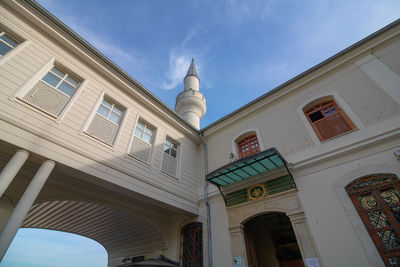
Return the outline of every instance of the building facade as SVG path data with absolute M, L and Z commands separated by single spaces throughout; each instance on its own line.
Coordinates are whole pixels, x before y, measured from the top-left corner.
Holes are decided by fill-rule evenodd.
M 178 97 L 174 111 L 56 18 L 32 0 L 4 0 L 0 4 L 0 251 L 2 259 L 19 227 L 41 228 L 75 233 L 97 240 L 108 252 L 109 266 L 128 265 L 133 261 L 153 259 L 160 255 L 186 266 L 400 266 L 399 237 L 400 189 L 400 21 L 395 22 L 285 83 L 207 127 L 199 130 L 199 122 L 206 112 L 205 98 L 199 91 L 199 78 L 193 61 L 184 82 L 184 90 Z

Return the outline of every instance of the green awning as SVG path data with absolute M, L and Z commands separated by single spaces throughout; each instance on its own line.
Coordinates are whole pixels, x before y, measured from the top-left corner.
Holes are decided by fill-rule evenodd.
M 283 158 L 275 148 L 271 148 L 258 153 L 241 159 L 232 163 L 226 165 L 212 172 L 206 176 L 207 179 L 218 186 L 226 186 L 230 184 L 244 180 L 256 175 L 268 172 L 283 167 L 287 168 L 285 159 Z

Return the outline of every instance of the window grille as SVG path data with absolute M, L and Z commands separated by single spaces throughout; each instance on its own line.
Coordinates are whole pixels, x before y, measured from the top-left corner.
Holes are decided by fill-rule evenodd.
M 59 115 L 70 99 L 71 97 L 79 86 L 79 82 L 68 74 L 62 71 L 58 67 L 54 67 L 22 98 L 22 99 L 41 110 L 46 112 L 56 117 Z
M 122 116 L 123 116 L 123 112 L 121 108 L 116 106 L 113 102 L 109 100 L 103 99 L 103 100 L 98 109 L 87 131 L 91 135 L 108 144 L 112 145 L 114 141 L 118 131 Z
M 322 141 L 333 137 L 349 131 L 355 128 L 354 124 L 351 121 L 344 112 L 344 111 L 339 108 L 333 100 L 329 100 L 318 104 L 307 110 L 305 113 L 315 132 L 319 139 Z
M 9 35 L 2 31 L 0 31 L 0 58 L 2 57 L 18 45 L 18 42 L 11 37 Z
M 182 266 L 188 266 L 199 267 L 203 266 L 203 250 L 202 245 L 203 247 L 202 236 L 202 223 L 198 222 L 194 222 L 186 225 L 182 228 L 181 233 Z
M 358 179 L 346 186 L 346 190 L 349 195 L 383 260 L 387 266 L 400 266 L 400 182 L 398 176 L 391 174 L 377 174 Z
M 137 124 L 134 135 L 135 134 L 132 147 L 130 153 L 132 156 L 145 162 L 148 162 L 150 157 L 151 147 L 152 149 L 153 136 L 153 132 L 154 132 L 153 128 L 146 124 L 146 123 L 139 121 Z
M 254 134 L 244 138 L 237 142 L 239 154 L 239 158 L 243 158 L 250 155 L 255 154 L 261 151 L 259 145 L 258 141 L 257 136 L 258 135 Z
M 166 138 L 164 145 L 163 152 L 162 171 L 163 171 L 172 176 L 176 177 L 177 175 L 177 163 L 178 145 L 172 139 L 168 138 Z

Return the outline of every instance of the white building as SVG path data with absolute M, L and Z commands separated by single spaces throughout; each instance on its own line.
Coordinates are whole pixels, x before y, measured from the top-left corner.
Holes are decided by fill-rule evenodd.
M 205 97 L 198 91 L 200 80 L 193 61 L 184 82 L 184 90 L 177 98 L 175 112 L 61 22 L 33 1 L 5 0 L 0 3 L 0 229 L 0 251 L 2 259 L 19 227 L 43 228 L 74 233 L 94 239 L 104 246 L 108 253 L 110 266 L 120 265 L 125 257 L 154 258 L 161 254 L 185 266 L 348 266 L 400 266 L 399 208 L 400 204 L 400 20 L 389 25 L 205 128 L 199 130 L 199 122 L 206 112 Z

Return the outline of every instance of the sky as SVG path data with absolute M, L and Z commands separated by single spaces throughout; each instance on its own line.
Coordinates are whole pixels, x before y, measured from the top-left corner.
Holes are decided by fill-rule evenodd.
M 40 4 L 71 28 L 172 108 L 174 108 L 176 95 L 183 90 L 183 79 L 193 57 L 200 80 L 200 91 L 204 93 L 207 103 L 207 113 L 201 121 L 201 127 L 206 126 L 267 92 L 390 23 L 400 18 L 400 0 L 306 0 L 302 1 L 274 0 L 200 0 L 196 1 L 160 0 L 115 0 L 111 1 L 99 0 L 38 0 Z M 4 263 L 16 259 L 28 250 L 27 257 L 37 264 L 24 266 L 55 266 L 56 259 L 52 260 L 42 255 L 38 250 L 43 246 L 47 254 L 55 254 L 59 259 L 71 254 L 72 249 L 65 249 L 66 253 L 60 252 L 53 252 L 53 248 L 60 246 L 60 242 L 52 238 L 64 233 L 39 234 L 42 230 L 27 229 L 19 231 L 17 238 L 1 266 L 23 266 Z M 78 253 L 97 246 L 82 242 L 82 247 L 78 241 L 71 245 L 78 254 L 73 259 L 86 256 Z M 85 266 L 102 266 L 96 262 Z M 84 266 L 71 264 L 65 266 Z M 33 250 L 27 249 L 28 244 Z M 19 245 L 14 245 L 19 239 Z

